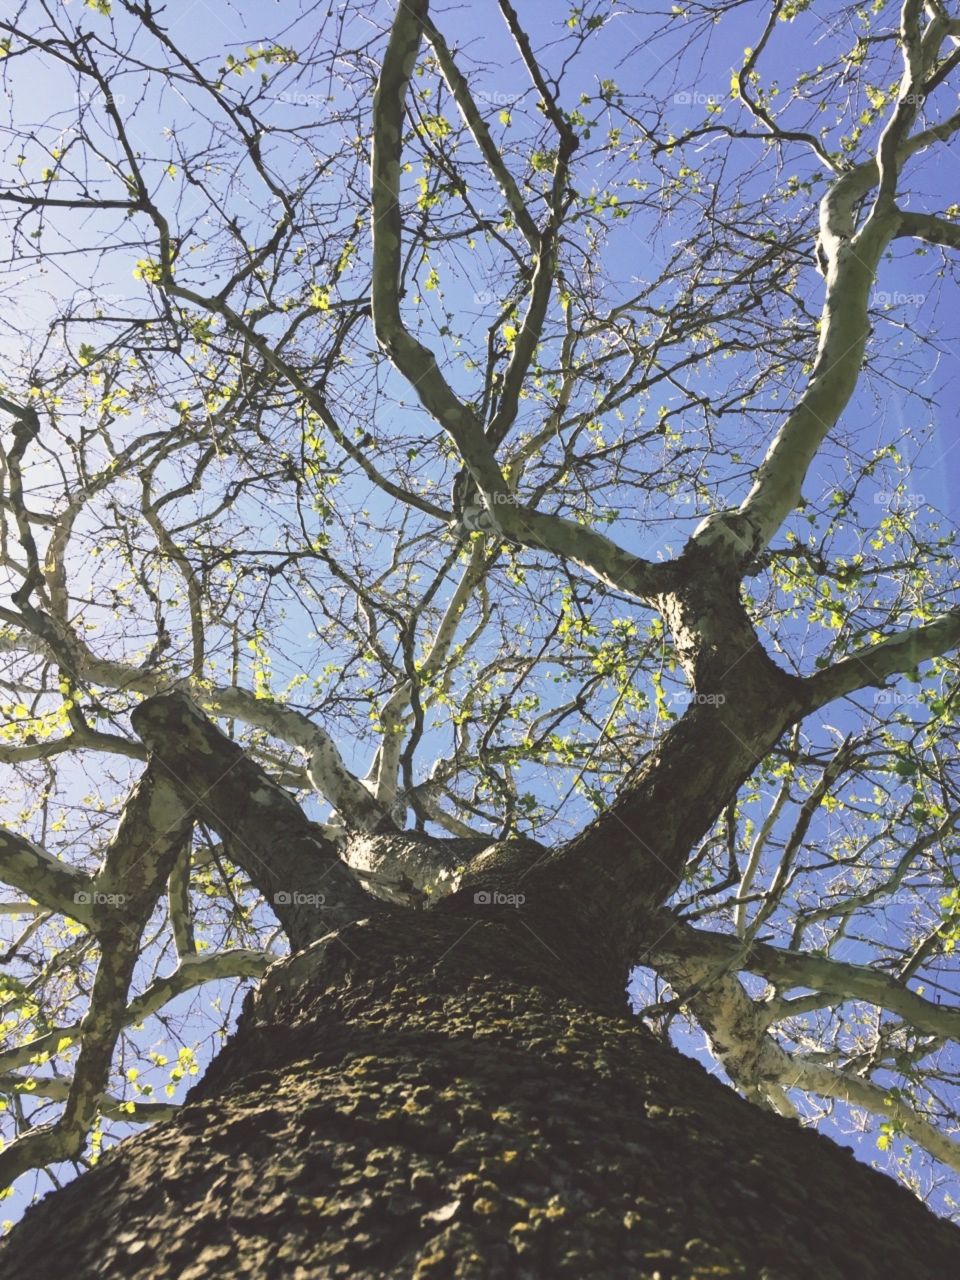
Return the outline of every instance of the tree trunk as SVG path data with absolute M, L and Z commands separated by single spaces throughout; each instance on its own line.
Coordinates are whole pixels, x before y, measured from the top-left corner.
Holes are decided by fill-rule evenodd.
M 933 1280 L 960 1273 L 960 1231 L 934 1217 L 909 1194 L 826 1139 L 749 1104 L 628 1018 L 604 956 L 572 920 L 491 904 L 487 918 L 467 917 L 462 893 L 424 914 L 386 910 L 337 932 L 276 966 L 245 1008 L 239 1029 L 174 1120 L 120 1144 L 92 1170 L 30 1211 L 0 1251 L 0 1276 L 199 1280 L 203 1277 L 589 1277 L 670 1278 L 717 1277 Z

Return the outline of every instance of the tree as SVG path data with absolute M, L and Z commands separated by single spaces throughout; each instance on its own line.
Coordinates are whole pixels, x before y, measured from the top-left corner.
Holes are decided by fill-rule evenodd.
M 956 204 L 938 213 L 960 57 L 960 16 L 938 1 L 872 6 L 726 3 L 612 10 L 599 0 L 538 24 L 500 0 L 476 31 L 416 0 L 382 11 L 283 6 L 275 35 L 191 31 L 151 3 L 90 1 L 82 11 L 36 3 L 1 27 L 11 101 L 32 103 L 8 138 L 11 315 L 0 552 L 13 590 L 2 610 L 9 824 L 0 831 L 0 877 L 13 890 L 1 1073 L 14 1139 L 0 1154 L 4 1185 L 33 1169 L 90 1168 L 27 1215 L 2 1248 L 2 1274 L 151 1275 L 943 1276 L 960 1260 L 957 1230 L 794 1117 L 871 1125 L 903 1178 L 944 1206 L 941 1171 L 959 1168 L 956 1109 L 960 1014 L 948 987 L 959 929 L 955 533 L 916 489 L 922 423 L 892 430 L 876 403 L 932 414 L 940 398 L 937 295 L 960 241 Z M 181 1107 L 169 1101 L 231 1022 L 226 980 L 262 978 L 232 1035 Z M 699 1027 L 741 1098 L 668 1043 L 679 1016 Z M 906 339 L 895 282 L 904 268 L 931 301 L 927 329 Z M 748 25 L 753 40 L 726 86 L 709 80 Z M 199 1033 L 188 997 L 211 980 L 219 994 Z M 98 1161 L 102 1139 L 157 1122 Z M 46 124 L 29 119 L 38 84 L 53 106 Z M 630 970 L 643 1018 L 628 1013 L 624 990 Z M 626 59 L 630 93 L 605 74 Z M 793 65 L 818 38 L 817 66 Z

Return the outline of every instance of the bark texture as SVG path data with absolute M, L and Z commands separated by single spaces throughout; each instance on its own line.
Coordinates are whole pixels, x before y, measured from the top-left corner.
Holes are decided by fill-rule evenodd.
M 932 1280 L 960 1273 L 960 1231 L 930 1215 L 913 1197 L 827 1140 L 749 1104 L 636 1025 L 609 994 L 608 974 L 587 981 L 583 941 L 560 957 L 557 934 L 538 939 L 520 908 L 505 908 L 479 920 L 455 897 L 430 914 L 393 911 L 350 925 L 277 966 L 245 1008 L 241 1026 L 176 1119 L 118 1146 L 88 1173 L 29 1212 L 0 1251 L 0 1276 L 202 1280 L 207 1277 L 513 1277 L 750 1278 L 769 1280 Z

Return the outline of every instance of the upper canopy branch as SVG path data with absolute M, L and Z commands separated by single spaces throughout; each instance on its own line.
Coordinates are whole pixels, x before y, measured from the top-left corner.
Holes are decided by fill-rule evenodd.
M 900 41 L 905 65 L 898 94 L 872 158 L 846 171 L 832 183 L 820 202 L 820 232 L 818 247 L 826 282 L 817 354 L 804 391 L 782 425 L 754 476 L 752 487 L 738 509 L 721 513 L 698 528 L 694 537 L 705 542 L 722 540 L 741 558 L 768 545 L 783 522 L 800 501 L 802 487 L 813 459 L 850 401 L 857 385 L 870 329 L 868 314 L 870 294 L 884 250 L 896 235 L 917 233 L 904 229 L 904 217 L 895 206 L 898 177 L 906 160 L 938 139 L 949 137 L 959 125 L 958 114 L 915 134 L 910 134 L 925 96 L 924 81 L 935 72 L 940 47 L 951 26 L 936 13 L 921 31 L 922 0 L 906 0 L 902 8 Z M 877 201 L 859 226 L 857 220 L 861 199 L 873 186 L 878 188 Z M 918 218 L 917 231 L 924 225 L 935 235 L 939 227 Z
M 806 679 L 804 683 L 810 698 L 810 711 L 823 706 L 837 698 L 867 687 L 879 686 L 893 676 L 911 670 L 921 663 L 949 652 L 960 645 L 960 608 L 945 614 L 929 623 L 897 633 L 875 644 L 861 648 Z
M 833 995 L 839 1000 L 863 1001 L 896 1014 L 921 1031 L 943 1038 L 960 1040 L 960 1009 L 937 1004 L 916 993 L 894 978 L 878 970 L 805 952 L 790 951 L 762 942 L 746 942 L 732 935 L 694 928 L 674 921 L 672 917 L 662 917 L 659 928 L 664 937 L 657 945 L 658 952 L 683 958 L 692 958 L 758 974 L 783 987 L 805 987 Z
M 400 189 L 406 96 L 429 13 L 427 0 L 398 4 L 374 99 L 371 169 L 373 259 L 371 293 L 372 319 L 377 340 L 428 410 L 452 438 L 491 515 L 495 527 L 515 541 L 555 553 L 578 564 L 615 588 L 646 598 L 656 593 L 660 568 L 632 555 L 604 536 L 571 521 L 516 505 L 479 416 L 453 391 L 437 365 L 435 354 L 410 333 L 401 315 L 400 296 L 403 238 Z M 513 386 L 496 423 L 497 439 L 509 429 L 511 409 L 542 324 L 553 278 L 552 250 L 545 254 L 541 243 L 519 354 L 512 363 Z

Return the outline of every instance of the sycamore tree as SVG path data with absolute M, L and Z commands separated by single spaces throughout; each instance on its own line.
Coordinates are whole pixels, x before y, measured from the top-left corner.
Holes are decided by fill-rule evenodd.
M 960 1261 L 957 1231 L 810 1129 L 855 1136 L 861 1152 L 947 1212 L 960 1163 L 955 945 L 960 937 L 957 545 L 943 477 L 960 472 L 943 427 L 958 384 L 950 346 L 960 222 L 960 6 L 774 0 L 431 8 L 425 1 L 180 7 L 125 0 L 29 0 L 0 19 L 4 91 L 0 549 L 7 594 L 0 608 L 3 922 L 0 1182 L 26 1194 L 88 1170 L 27 1215 L 0 1253 L 0 1274 L 197 1275 L 944 1276 Z M 712 1059 L 734 1089 L 710 1079 L 672 1040 Z M 244 981 L 259 980 L 227 1046 Z

